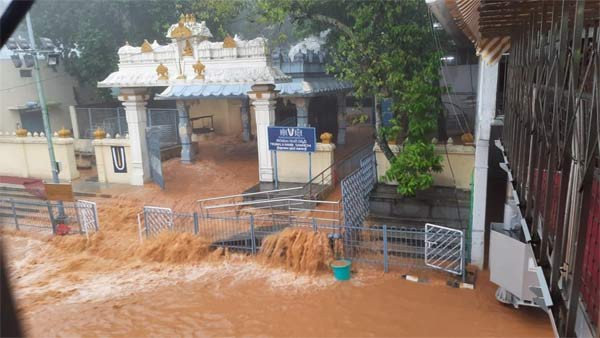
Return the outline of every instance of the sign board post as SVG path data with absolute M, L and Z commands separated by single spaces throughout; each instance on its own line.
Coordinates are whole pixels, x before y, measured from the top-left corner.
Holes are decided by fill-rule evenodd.
M 309 183 L 312 179 L 312 159 L 311 155 L 316 149 L 316 131 L 314 127 L 287 127 L 269 126 L 267 130 L 268 134 L 268 138 L 269 150 L 273 151 L 275 157 L 274 162 L 275 171 L 274 175 L 275 179 L 275 188 L 278 189 L 279 183 L 278 174 L 277 151 L 307 152 L 309 157 L 309 175 L 308 173 Z

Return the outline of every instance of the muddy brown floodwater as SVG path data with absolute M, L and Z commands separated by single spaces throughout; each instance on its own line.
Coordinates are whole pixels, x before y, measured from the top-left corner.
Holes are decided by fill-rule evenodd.
M 475 291 L 445 287 L 443 274 L 428 273 L 431 283 L 416 284 L 402 279 L 398 273 L 383 274 L 380 269 L 358 269 L 349 282 L 336 282 L 320 262 L 332 259 L 328 250 L 305 250 L 308 244 L 323 247 L 324 240 L 315 234 L 285 233 L 273 239 L 269 250 L 256 257 L 241 256 L 221 250 L 208 250 L 208 243 L 200 237 L 189 234 L 161 234 L 158 238 L 139 243 L 137 217 L 143 205 L 159 205 L 183 212 L 193 210 L 196 199 L 238 193 L 256 183 L 256 146 L 221 137 L 200 144 L 200 159 L 192 165 L 183 165 L 175 158 L 164 163 L 167 189 L 163 191 L 153 185 L 113 193 L 113 199 L 97 199 L 101 231 L 87 239 L 81 236 L 50 237 L 46 235 L 0 230 L 2 242 L 5 249 L 9 275 L 27 335 L 35 337 L 154 336 L 345 336 L 493 336 L 550 337 L 552 332 L 548 319 L 541 310 L 529 308 L 514 309 L 495 301 L 495 288 L 486 272 L 479 274 Z M 291 256 L 280 258 L 282 251 Z M 331 198 L 340 198 L 338 192 Z
M 515 309 L 498 303 L 494 297 L 495 286 L 490 283 L 485 273 L 480 274 L 476 290 L 452 289 L 439 282 L 421 284 L 405 281 L 396 274 L 384 274 L 370 270 L 359 270 L 350 282 L 335 282 L 329 274 L 308 275 L 296 273 L 257 263 L 252 257 L 208 254 L 200 263 L 186 264 L 161 263 L 132 259 L 121 264 L 101 258 L 92 259 L 85 252 L 69 257 L 46 239 L 5 233 L 2 238 L 8 253 L 9 270 L 22 320 L 28 335 L 36 337 L 71 336 L 366 336 L 511 336 L 550 337 L 552 332 L 545 314 L 540 310 L 528 308 Z

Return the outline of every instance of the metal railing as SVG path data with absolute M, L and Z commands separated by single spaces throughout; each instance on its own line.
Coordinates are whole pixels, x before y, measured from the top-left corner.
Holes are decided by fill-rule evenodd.
M 304 185 L 307 199 L 325 199 L 335 188 L 339 186 L 342 179 L 343 179 L 360 167 L 361 159 L 370 154 L 373 154 L 373 144 L 368 144 L 359 148 L 339 161 L 334 162 L 333 164 L 316 175 L 309 182 Z
M 245 201 L 252 200 L 268 200 L 282 198 L 303 198 L 304 195 L 302 191 L 303 187 L 299 187 L 262 191 L 248 193 L 238 194 L 196 200 L 202 214 L 206 214 L 206 208 L 221 205 L 225 205 L 238 204 Z
M 464 271 L 462 263 L 464 256 L 463 246 L 445 250 L 446 242 L 464 242 L 464 234 L 460 231 L 449 233 L 430 235 L 429 240 L 435 239 L 436 243 L 428 243 L 426 229 L 411 227 L 390 227 L 386 225 L 364 226 L 348 226 L 337 223 L 328 223 L 323 219 L 304 217 L 299 219 L 282 214 L 272 219 L 267 215 L 253 214 L 232 216 L 194 213 L 179 213 L 167 208 L 145 207 L 143 212 L 138 216 L 140 239 L 153 237 L 164 231 L 192 233 L 209 241 L 211 247 L 221 247 L 246 253 L 255 254 L 259 252 L 266 237 L 280 232 L 287 228 L 299 228 L 326 233 L 333 251 L 353 261 L 380 267 L 386 272 L 395 267 L 407 269 L 416 269 L 434 268 L 461 275 Z M 462 262 L 458 266 L 455 262 Z
M 237 217 L 245 215 L 253 215 L 256 221 L 270 221 L 273 223 L 276 218 L 279 222 L 283 220 L 290 224 L 318 222 L 328 224 L 340 224 L 341 216 L 340 201 L 322 201 L 308 200 L 297 198 L 279 198 L 277 199 L 269 199 L 246 201 L 228 204 L 222 204 L 204 207 L 205 216 L 214 217 Z
M 189 118 L 193 133 L 198 134 L 203 134 L 213 132 L 214 130 L 213 115 L 208 115 L 206 116 L 202 116 L 191 118 L 190 119 Z
M 2 198 L 0 201 L 0 225 L 4 228 L 13 228 L 17 230 L 42 232 L 46 232 L 63 235 L 76 233 L 83 234 L 88 234 L 99 230 L 99 224 L 96 203 L 87 201 L 64 202 L 48 201 L 28 201 Z

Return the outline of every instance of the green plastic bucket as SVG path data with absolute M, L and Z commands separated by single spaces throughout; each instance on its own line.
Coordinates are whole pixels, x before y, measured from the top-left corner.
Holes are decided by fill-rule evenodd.
M 332 268 L 333 274 L 336 280 L 345 281 L 350 279 L 351 275 L 351 260 L 342 259 L 340 260 L 336 260 L 331 263 L 330 266 Z

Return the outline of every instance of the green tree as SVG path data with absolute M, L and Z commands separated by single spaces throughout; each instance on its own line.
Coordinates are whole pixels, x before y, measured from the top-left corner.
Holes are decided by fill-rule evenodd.
M 247 1 L 243 0 L 222 1 L 216 0 L 177 0 L 173 1 L 153 0 L 138 1 L 122 0 L 101 1 L 101 0 L 72 1 L 38 0 L 32 9 L 32 19 L 36 35 L 50 38 L 65 48 L 63 61 L 67 72 L 79 79 L 82 83 L 94 85 L 117 69 L 118 56 L 117 51 L 126 41 L 133 46 L 140 46 L 146 38 L 150 42 L 156 40 L 162 44 L 167 43 L 166 33 L 170 25 L 177 22 L 181 14 L 186 13 L 195 14 L 199 20 L 206 20 L 216 39 L 222 39 L 226 33 L 226 26 L 231 19 L 236 17 L 246 5 Z M 79 57 L 68 57 L 72 49 L 79 50 Z
M 439 57 L 434 48 L 427 8 L 422 0 L 381 0 L 359 1 L 297 0 L 259 0 L 258 7 L 266 21 L 279 23 L 292 19 L 302 30 L 315 32 L 327 28 L 335 29 L 328 39 L 332 58 L 329 71 L 340 78 L 352 82 L 357 97 L 374 97 L 378 102 L 383 98 L 392 98 L 395 115 L 394 128 L 383 128 L 381 111 L 376 111 L 376 141 L 391 164 L 391 168 L 386 174 L 386 178 L 398 181 L 398 192 L 403 195 L 414 195 L 417 191 L 432 186 L 431 172 L 441 170 L 441 158 L 434 153 L 434 146 L 430 141 L 430 134 L 435 131 L 440 110 L 438 77 Z M 402 151 L 396 156 L 387 143 L 399 137 L 403 145 Z

